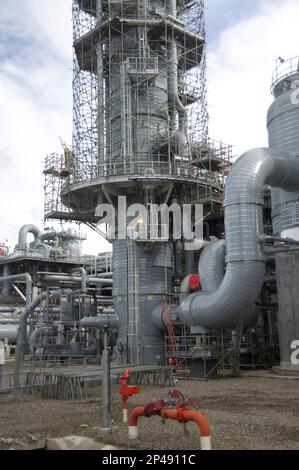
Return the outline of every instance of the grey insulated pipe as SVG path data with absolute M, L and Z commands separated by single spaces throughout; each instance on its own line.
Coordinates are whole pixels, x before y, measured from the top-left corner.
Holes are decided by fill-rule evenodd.
M 225 240 L 214 240 L 206 246 L 201 255 L 198 268 L 201 281 L 201 287 L 203 291 L 211 292 L 216 290 L 222 282 L 224 276 L 225 262 Z
M 225 261 L 226 249 L 225 240 L 214 240 L 208 244 L 201 254 L 199 264 L 199 273 L 201 280 L 201 288 L 203 292 L 211 292 L 216 291 L 222 282 L 225 274 Z M 251 326 L 256 323 L 258 316 L 258 309 L 256 305 L 255 304 L 242 318 L 244 327 Z
M 82 267 L 78 267 L 80 268 L 75 268 L 72 272 L 72 274 L 80 273 L 81 275 L 81 286 L 82 294 L 84 294 L 84 296 L 87 292 L 87 275 L 86 270 Z
M 80 277 L 73 275 L 46 274 L 41 277 L 43 282 L 51 285 L 55 285 L 59 286 L 61 282 L 61 284 L 81 284 L 82 287 L 82 276 Z M 98 285 L 103 285 L 112 286 L 114 281 L 110 278 L 92 277 L 87 277 L 86 281 L 87 285 L 93 284 Z
M 175 137 L 180 155 L 183 156 L 189 152 L 184 151 L 187 147 L 187 140 L 184 134 L 185 131 L 187 112 L 179 97 L 178 88 L 178 54 L 176 40 L 175 36 L 173 36 L 168 47 L 167 57 L 168 63 L 168 97 L 169 103 L 178 114 L 179 120 L 179 130 L 176 129 L 176 115 L 175 111 L 172 112 L 171 123 L 171 134 Z M 177 16 L 177 0 L 169 0 L 169 13 L 171 17 L 176 18 Z
M 88 328 L 109 329 L 118 329 L 119 325 L 119 320 L 116 314 L 112 313 L 108 313 L 106 314 L 102 314 L 95 317 L 87 317 L 83 318 L 80 322 L 80 326 L 84 328 Z
M 25 225 L 20 229 L 17 249 L 21 250 L 25 250 L 27 247 L 27 237 L 29 233 L 33 234 L 34 236 L 34 246 L 36 249 L 36 246 L 40 244 L 41 231 L 40 231 L 36 226 L 32 225 L 27 224 L 29 225 Z
M 250 150 L 240 157 L 234 165 L 226 182 L 224 206 L 225 212 L 226 256 L 227 267 L 224 278 L 218 288 L 212 292 L 202 292 L 189 295 L 182 303 L 180 307 L 180 319 L 189 326 L 199 325 L 208 328 L 231 328 L 244 319 L 252 308 L 260 292 L 264 279 L 265 261 L 260 242 L 263 231 L 263 219 L 262 215 L 263 197 L 263 188 L 265 184 L 290 191 L 295 191 L 299 189 L 299 165 L 297 161 L 291 159 L 288 154 L 265 148 Z

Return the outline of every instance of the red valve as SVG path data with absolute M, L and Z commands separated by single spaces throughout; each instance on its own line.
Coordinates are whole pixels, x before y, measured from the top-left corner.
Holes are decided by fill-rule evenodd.
M 164 400 L 155 400 L 153 401 L 144 407 L 144 416 L 149 417 L 155 415 L 160 415 L 161 411 L 166 407 L 166 404 Z

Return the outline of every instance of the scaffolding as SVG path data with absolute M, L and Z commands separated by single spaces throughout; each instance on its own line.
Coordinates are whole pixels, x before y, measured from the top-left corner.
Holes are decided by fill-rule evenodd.
M 169 127 L 167 112 L 167 89 L 163 94 L 161 84 L 157 82 L 161 76 L 165 78 L 171 44 L 174 37 L 179 43 L 178 67 L 179 71 L 178 84 L 179 98 L 187 110 L 187 132 L 190 146 L 207 141 L 208 135 L 204 0 L 196 0 L 192 2 L 182 1 L 177 3 L 177 18 L 170 17 L 166 1 L 148 2 L 144 0 L 122 0 L 115 2 L 103 0 L 100 19 L 95 0 L 73 0 L 74 46 L 74 125 L 73 148 L 76 157 L 74 171 L 72 177 L 73 182 L 92 180 L 102 176 L 110 176 L 126 174 L 143 174 L 151 168 L 163 174 L 175 174 L 177 166 L 187 168 L 191 177 L 194 171 L 190 157 L 179 163 L 174 161 L 174 157 L 177 153 Z M 138 29 L 142 43 L 137 57 L 135 48 L 130 51 L 131 30 L 137 22 L 141 25 Z M 134 109 L 137 104 L 142 102 L 144 94 L 148 96 L 147 111 Z M 117 101 L 121 102 L 120 111 L 122 116 L 112 116 Z M 114 80 L 115 74 L 121 74 L 120 87 L 115 87 Z M 156 107 L 153 114 L 150 101 L 155 101 Z M 146 143 L 147 139 L 151 142 L 150 149 Z M 143 132 L 143 139 L 139 137 Z
M 74 77 L 73 82 L 73 148 L 65 148 L 71 157 L 71 163 L 65 171 L 65 156 L 52 155 L 45 160 L 45 218 L 72 220 L 94 223 L 90 215 L 80 209 L 80 196 L 70 195 L 73 187 L 79 184 L 91 184 L 115 177 L 126 176 L 147 178 L 156 176 L 184 180 L 194 185 L 191 198 L 193 202 L 204 204 L 206 214 L 215 209 L 220 213 L 225 179 L 232 163 L 232 147 L 208 138 L 205 7 L 204 0 L 181 0 L 176 2 L 176 17 L 172 17 L 168 0 L 119 0 L 115 1 L 73 0 Z M 177 95 L 169 91 L 169 77 L 175 76 Z M 168 71 L 175 64 L 176 75 Z M 139 45 L 136 50 L 136 38 L 138 34 Z
M 44 168 L 44 209 L 45 219 L 58 218 L 60 214 L 62 219 L 71 217 L 71 210 L 65 205 L 62 202 L 61 196 L 65 182 L 69 180 L 72 169 L 71 164 L 67 162 L 64 154 L 53 153 L 46 157 Z

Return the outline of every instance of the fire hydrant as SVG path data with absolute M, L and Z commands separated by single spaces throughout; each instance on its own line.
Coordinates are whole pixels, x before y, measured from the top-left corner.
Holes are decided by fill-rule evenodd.
M 140 387 L 138 386 L 131 386 L 127 384 L 127 382 L 129 378 L 131 373 L 131 369 L 126 369 L 125 373 L 120 377 L 121 387 L 120 385 L 119 391 L 122 400 L 123 422 L 127 424 L 128 418 L 128 413 L 127 406 L 129 397 L 140 393 Z

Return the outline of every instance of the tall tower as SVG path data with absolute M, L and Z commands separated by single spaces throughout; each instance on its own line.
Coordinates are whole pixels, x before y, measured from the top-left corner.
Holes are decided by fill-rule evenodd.
M 284 61 L 278 65 L 273 75 L 272 90 L 275 99 L 268 112 L 269 147 L 287 152 L 293 158 L 299 159 L 299 57 L 295 57 L 289 60 Z M 299 345 L 299 321 L 298 284 L 299 280 L 298 273 L 298 267 L 299 259 L 298 252 L 276 254 L 277 281 L 279 310 L 278 315 L 278 324 L 280 348 L 281 369 L 285 373 L 290 372 L 299 374 L 299 367 L 298 360 L 291 361 Z M 272 189 L 272 210 L 273 232 L 275 236 L 299 240 L 299 192 L 290 192 L 278 189 Z
M 211 214 L 216 206 L 218 211 L 212 222 L 216 227 L 221 211 L 223 178 L 225 166 L 230 158 L 230 147 L 221 145 L 217 149 L 208 139 L 208 121 L 206 87 L 205 23 L 204 0 L 73 0 L 74 48 L 74 123 L 73 150 L 63 156 L 62 168 L 54 172 L 52 164 L 46 168 L 46 188 L 51 188 L 58 179 L 59 193 L 60 204 L 49 203 L 46 209 L 46 217 L 81 221 L 92 226 L 97 225 L 96 207 L 102 203 L 110 203 L 117 211 L 119 196 L 126 197 L 127 207 L 133 203 L 143 204 L 147 208 L 152 204 L 186 204 L 203 203 L 205 212 Z M 120 240 L 117 225 L 113 248 L 114 306 L 120 320 L 119 353 L 122 359 L 132 363 L 152 363 L 163 359 L 164 349 L 162 334 L 154 325 L 151 315 L 156 306 L 173 294 L 176 280 L 193 271 L 193 259 L 189 252 L 184 253 L 184 240 L 174 242 L 171 228 L 169 239 Z

